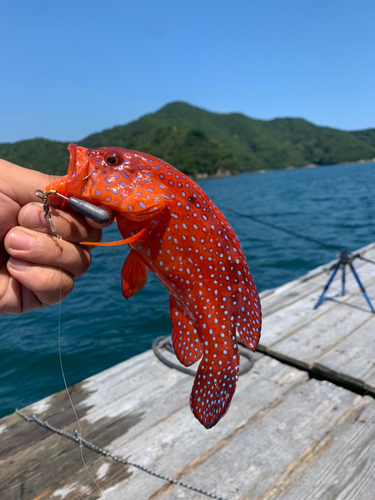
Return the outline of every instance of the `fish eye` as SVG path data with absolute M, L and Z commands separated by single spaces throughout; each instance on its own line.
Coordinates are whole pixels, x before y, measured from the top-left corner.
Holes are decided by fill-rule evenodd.
M 108 155 L 105 159 L 106 163 L 112 166 L 114 166 L 118 165 L 122 162 L 122 158 L 118 155 L 117 154 L 115 155 L 111 154 L 113 155 Z

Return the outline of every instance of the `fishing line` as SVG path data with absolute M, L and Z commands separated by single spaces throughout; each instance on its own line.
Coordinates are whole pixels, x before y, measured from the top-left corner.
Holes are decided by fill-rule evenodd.
M 220 209 L 234 214 L 239 217 L 246 218 L 258 223 L 299 238 L 329 249 L 339 251 L 340 254 L 337 260 L 328 270 L 332 272 L 327 283 L 324 288 L 317 302 L 314 307 L 314 309 L 318 308 L 323 302 L 325 295 L 339 269 L 342 271 L 342 289 L 341 296 L 345 295 L 345 271 L 347 265 L 351 270 L 364 297 L 372 312 L 375 313 L 375 310 L 359 277 L 354 268 L 352 263 L 354 259 L 358 258 L 372 264 L 375 264 L 375 262 L 365 258 L 360 253 L 354 254 L 350 254 L 347 250 L 337 246 L 329 244 L 283 227 L 263 220 L 251 215 L 242 213 L 227 207 L 219 206 Z
M 46 422 L 40 421 L 34 414 L 32 418 L 27 417 L 17 410 L 16 413 L 29 422 L 34 422 L 51 431 L 57 433 L 74 441 L 79 444 L 81 451 L 81 456 L 82 462 L 90 478 L 105 498 L 106 495 L 101 488 L 90 472 L 83 456 L 83 447 L 85 447 L 123 464 L 132 466 L 153 476 L 169 482 L 174 485 L 180 486 L 202 494 L 208 497 L 218 500 L 226 500 L 215 495 L 177 480 L 159 474 L 139 464 L 129 462 L 113 455 L 82 438 L 82 432 L 79 418 L 75 409 L 68 387 L 65 376 L 62 359 L 61 338 L 61 314 L 62 292 L 62 247 L 60 247 L 59 271 L 60 273 L 60 290 L 58 316 L 58 344 L 60 368 L 66 392 L 76 419 L 79 431 L 74 430 L 74 436 L 70 434 L 55 428 Z M 97 207 L 86 202 L 81 203 L 73 207 L 84 215 L 99 223 L 104 223 L 104 218 L 108 219 L 108 213 L 100 208 L 98 213 Z M 34 193 L 43 201 L 44 217 L 48 223 L 52 232 L 61 242 L 62 238 L 53 224 L 48 201 L 48 194 L 60 195 L 56 191 L 50 192 L 38 190 Z M 70 198 L 63 197 L 69 202 Z M 97 245 L 97 242 L 91 244 Z
M 316 244 L 329 249 L 339 251 L 345 250 L 341 247 L 328 244 L 314 238 L 309 237 L 283 227 L 263 220 L 251 215 L 242 213 L 230 208 L 218 205 L 221 210 L 227 211 L 236 215 L 243 218 L 247 218 L 259 223 L 280 231 Z
M 78 428 L 78 433 L 79 439 L 82 439 L 82 431 L 80 421 L 71 397 L 66 380 L 63 364 L 62 356 L 61 341 L 61 326 L 62 294 L 62 254 L 63 250 L 61 245 L 60 248 L 60 257 L 59 262 L 60 282 L 59 298 L 58 315 L 58 344 L 59 360 L 62 377 L 66 392 L 76 420 Z M 80 451 L 82 462 L 89 476 L 104 497 L 105 497 L 105 494 L 91 473 L 84 458 L 83 451 L 83 445 L 80 441 Z M 61 241 L 62 239 L 61 237 L 57 238 Z M 77 434 L 77 431 L 74 432 Z
M 63 248 L 57 243 L 60 249 L 59 268 L 60 281 L 59 296 L 58 321 L 58 342 L 59 360 L 62 377 L 67 395 L 75 417 L 78 426 L 79 432 L 75 431 L 81 441 L 82 432 L 80 422 L 67 385 L 62 359 L 61 340 L 61 314 L 62 292 L 62 258 Z M 47 221 L 52 232 L 56 236 L 57 240 L 61 242 L 62 238 L 53 223 L 48 202 L 48 196 L 51 194 L 60 196 L 68 200 L 68 204 L 70 204 L 68 199 L 64 196 L 60 195 L 55 191 L 45 192 L 47 191 L 36 190 L 35 195 L 42 200 L 45 220 Z M 104 211 L 105 217 L 109 217 L 108 213 L 100 208 L 99 211 L 99 216 L 95 206 L 86 203 L 79 200 L 74 199 L 75 206 L 73 203 L 74 208 L 85 215 L 90 214 L 92 219 L 100 223 Z M 89 476 L 93 482 L 103 495 L 102 490 L 90 472 L 83 455 L 83 446 L 80 440 L 80 449 L 82 462 Z M 88 204 L 90 208 L 86 208 Z
M 59 295 L 58 322 L 58 342 L 59 360 L 62 377 L 68 398 L 76 419 L 79 431 L 78 436 L 81 441 L 82 432 L 80 422 L 71 397 L 67 384 L 64 371 L 62 359 L 61 340 L 61 314 L 62 292 L 62 258 L 63 248 L 57 244 L 60 248 L 59 269 L 60 280 Z M 57 240 L 61 242 L 62 238 L 53 223 L 48 202 L 48 198 L 49 194 L 59 194 L 56 192 L 47 192 L 39 190 L 35 190 L 35 195 L 41 199 L 43 203 L 44 217 L 48 223 L 52 233 L 56 236 Z M 84 466 L 89 476 L 93 482 L 103 495 L 102 490 L 90 472 L 83 455 L 83 445 L 80 441 L 81 458 Z M 90 214 L 95 216 L 90 217 L 95 220 L 96 212 L 96 207 L 90 205 Z M 78 211 L 82 211 L 82 207 L 78 203 Z M 87 210 L 86 203 L 84 203 L 83 210 Z M 100 209 L 100 212 L 104 212 L 108 218 L 108 213 Z M 74 434 L 78 434 L 76 430 Z M 103 215 L 102 213 L 98 215 Z

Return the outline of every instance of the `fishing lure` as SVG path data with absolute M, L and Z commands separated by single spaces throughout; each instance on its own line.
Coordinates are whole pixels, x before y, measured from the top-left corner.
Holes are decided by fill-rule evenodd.
M 198 185 L 179 170 L 159 159 L 143 153 L 115 147 L 108 148 L 88 149 L 71 144 L 68 174 L 58 181 L 46 187 L 46 192 L 60 194 L 68 198 L 74 197 L 90 204 L 107 206 L 114 211 L 119 230 L 130 249 L 121 271 L 123 296 L 128 300 L 146 285 L 148 270 L 152 271 L 169 292 L 169 301 L 172 324 L 172 341 L 175 354 L 182 365 L 189 366 L 201 359 L 190 397 L 190 406 L 197 419 L 207 428 L 213 427 L 227 412 L 237 384 L 239 368 L 239 356 L 236 335 L 250 350 L 255 350 L 259 340 L 261 325 L 261 311 L 259 298 L 238 238 L 224 216 Z

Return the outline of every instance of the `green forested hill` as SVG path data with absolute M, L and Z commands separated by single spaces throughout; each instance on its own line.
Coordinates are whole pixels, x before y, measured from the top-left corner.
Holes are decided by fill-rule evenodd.
M 66 173 L 68 167 L 69 155 L 67 149 L 68 143 L 64 143 L 40 138 L 35 139 L 20 141 L 13 143 L 0 143 L 0 158 L 5 159 L 12 162 L 27 168 L 31 168 L 48 173 L 57 173 L 62 174 Z
M 353 161 L 375 157 L 375 129 L 351 132 L 317 126 L 303 119 L 291 118 L 280 118 L 268 121 L 256 120 L 238 113 L 224 114 L 212 113 L 181 102 L 176 102 L 167 105 L 155 113 L 146 115 L 131 123 L 96 133 L 76 142 L 80 145 L 88 147 L 117 146 L 147 152 L 163 159 L 190 175 L 205 173 L 211 175 L 224 170 L 236 172 L 264 169 L 276 169 L 313 163 L 318 164 L 327 164 Z M 38 139 L 11 143 L 0 143 L 0 157 L 4 158 L 29 168 L 34 168 L 50 173 L 66 173 L 68 162 L 67 143 Z

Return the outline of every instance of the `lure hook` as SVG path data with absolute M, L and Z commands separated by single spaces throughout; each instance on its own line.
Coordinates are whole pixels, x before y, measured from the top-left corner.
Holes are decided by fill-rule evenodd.
M 35 195 L 42 200 L 43 204 L 44 216 L 45 219 L 48 223 L 51 230 L 55 235 L 58 239 L 62 240 L 62 238 L 58 232 L 52 221 L 52 217 L 50 213 L 50 208 L 48 204 L 48 196 L 52 194 L 57 194 L 56 191 L 52 191 L 46 192 L 47 191 L 36 190 Z
M 90 203 L 79 199 L 74 197 L 67 197 L 53 190 L 47 192 L 39 190 L 35 191 L 36 196 L 42 200 L 45 213 L 45 218 L 49 223 L 51 229 L 56 236 L 60 237 L 58 233 L 51 220 L 51 216 L 49 212 L 49 207 L 47 201 L 49 195 L 59 196 L 60 197 L 67 201 L 68 205 L 70 206 L 83 215 L 100 224 L 105 224 L 109 222 L 111 217 L 109 213 L 105 210 Z

